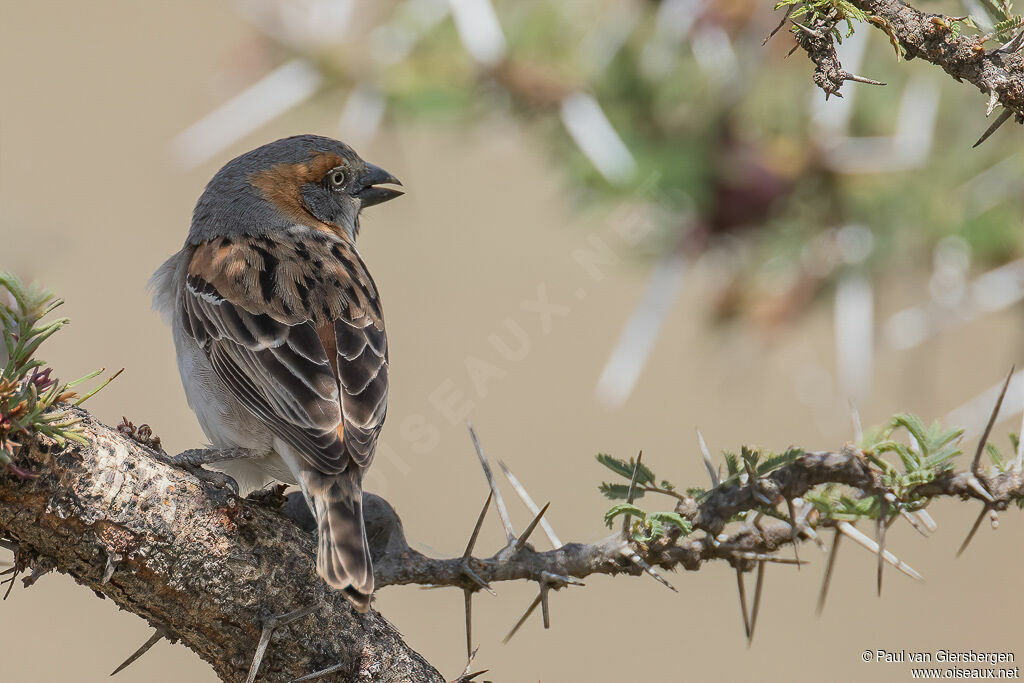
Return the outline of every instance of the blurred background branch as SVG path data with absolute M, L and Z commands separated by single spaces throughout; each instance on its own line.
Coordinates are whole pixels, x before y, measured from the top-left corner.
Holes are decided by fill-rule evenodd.
M 883 65 L 887 59 L 921 57 L 991 94 L 988 113 L 999 103 L 1009 112 L 1022 112 L 1021 60 L 1012 3 L 974 0 L 958 17 L 923 13 L 899 2 L 824 0 L 782 2 L 777 11 L 752 0 L 570 3 L 414 0 L 366 4 L 317 0 L 236 0 L 237 12 L 261 31 L 260 61 L 281 64 L 175 138 L 171 153 L 186 169 L 217 156 L 233 142 L 308 99 L 343 99 L 337 133 L 357 146 L 370 143 L 385 120 L 466 121 L 501 114 L 514 116 L 549 143 L 551 162 L 571 180 L 577 205 L 587 210 L 600 205 L 643 214 L 653 228 L 631 249 L 636 260 L 651 262 L 648 289 L 622 324 L 618 340 L 597 379 L 596 398 L 611 408 L 627 401 L 645 368 L 666 317 L 695 269 L 715 271 L 713 323 L 748 320 L 769 333 L 804 313 L 823 296 L 833 295 L 837 338 L 837 393 L 860 404 L 869 398 L 876 337 L 873 316 L 876 279 L 889 270 L 894 254 L 907 262 L 935 260 L 944 289 L 934 299 L 963 299 L 963 288 L 945 275 L 951 247 L 959 250 L 960 271 L 974 263 L 994 268 L 1014 261 L 1021 241 L 1013 219 L 1021 193 L 995 185 L 985 174 L 1002 163 L 1001 179 L 1021 171 L 1021 160 L 996 148 L 962 158 L 972 140 L 963 128 L 944 126 L 939 148 L 963 153 L 935 154 L 937 121 L 970 110 L 969 97 L 940 109 L 936 79 Z M 806 107 L 791 95 L 807 80 L 801 69 L 781 69 L 790 48 L 803 47 L 818 64 L 814 78 L 829 96 L 860 71 L 886 71 L 887 88 L 864 94 L 848 88 L 842 103 L 824 109 L 818 99 Z M 890 343 L 905 348 L 907 337 L 928 335 L 931 321 L 906 317 L 890 326 Z M 1020 277 L 1005 283 L 1017 294 L 980 295 L 982 309 L 1024 292 Z M 780 16 L 787 31 L 761 46 Z M 964 190 L 951 196 L 931 189 L 955 186 Z M 946 210 L 951 199 L 965 206 L 963 214 Z

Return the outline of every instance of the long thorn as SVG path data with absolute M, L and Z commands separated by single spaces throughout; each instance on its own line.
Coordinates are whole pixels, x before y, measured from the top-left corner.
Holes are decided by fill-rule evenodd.
M 549 585 L 560 587 L 571 585 L 575 585 L 582 586 L 586 585 L 583 581 L 575 577 L 560 575 L 542 569 L 541 574 L 542 581 Z
M 549 587 L 545 582 L 541 581 L 540 584 L 540 593 L 543 625 L 545 629 L 550 629 L 549 597 Z
M 462 573 L 475 583 L 482 589 L 487 591 L 492 595 L 496 596 L 496 593 L 491 586 L 470 567 L 468 560 L 462 562 L 460 569 Z
M 646 561 L 630 548 L 627 547 L 622 550 L 622 555 L 626 557 L 644 572 L 666 587 L 674 592 L 678 592 L 671 583 L 658 574 Z
M 517 621 L 510 631 L 503 640 L 503 644 L 507 644 L 527 619 L 541 602 L 541 597 L 539 594 L 533 601 L 523 614 Z
M 140 647 L 113 671 L 109 676 L 114 676 L 142 657 L 146 653 L 158 642 L 166 637 L 166 630 L 158 627 L 154 634 Z
M 995 500 L 985 488 L 974 473 L 968 471 L 965 481 L 966 485 L 987 502 L 994 504 Z
M 470 558 L 475 547 L 476 542 L 491 501 L 493 497 L 493 488 L 489 493 L 484 505 L 479 515 L 463 555 L 464 562 Z
M 636 489 L 635 489 L 642 458 L 642 449 L 638 454 L 637 458 L 635 462 L 627 494 L 626 503 L 631 504 L 634 502 Z M 628 534 L 631 518 L 628 513 L 624 515 L 622 527 L 622 535 L 628 538 Z
M 264 624 L 261 636 L 245 683 L 254 683 L 264 656 L 272 635 L 278 626 L 283 626 L 309 615 L 318 610 L 318 605 L 298 609 L 283 615 L 270 617 Z
M 751 636 L 751 630 L 748 612 L 745 587 L 743 573 L 740 569 L 736 569 L 737 585 L 738 591 L 745 637 L 749 640 Z
M 913 529 L 926 538 L 930 536 L 931 533 L 928 529 L 918 517 L 902 508 L 900 508 L 899 511 L 900 516 L 906 520 L 908 524 L 910 524 Z
M 292 680 L 290 683 L 301 683 L 305 681 L 309 681 L 324 677 L 330 674 L 341 670 L 346 667 L 346 662 L 341 662 L 317 671 Z
M 884 555 L 886 538 L 888 510 L 888 500 L 884 495 L 879 498 L 880 509 L 878 517 L 876 520 L 876 535 L 878 547 L 877 558 L 877 596 L 881 596 L 885 563 Z
M 980 463 L 981 457 L 993 427 L 997 419 L 1002 403 L 1015 370 L 1015 366 L 1012 366 L 1007 376 L 984 431 L 979 441 L 970 470 L 975 476 L 979 476 L 980 472 Z
M 762 46 L 766 45 L 768 41 L 782 29 L 788 19 L 794 8 L 794 6 L 790 5 L 782 19 L 776 28 L 772 30 L 762 42 Z
M 698 442 L 703 462 L 711 480 L 713 489 L 717 487 L 721 484 L 719 475 L 714 466 L 707 446 L 699 429 L 697 432 Z
M 860 414 L 852 399 L 848 401 L 850 410 L 854 439 L 855 444 L 860 445 L 863 439 L 863 431 Z
M 535 515 L 539 513 L 539 508 L 528 493 L 525 488 L 513 474 L 503 461 L 498 461 L 499 466 L 513 488 L 530 512 Z M 551 525 L 545 517 L 541 521 L 541 526 L 550 541 L 555 549 L 560 548 L 563 544 L 555 533 Z
M 7 589 L 4 594 L 3 600 L 6 601 L 10 594 L 17 579 L 21 572 L 20 568 L 16 564 L 13 568 L 15 571 L 10 578 L 4 581 L 8 585 Z
M 473 654 L 472 641 L 472 600 L 473 592 L 469 589 L 464 589 L 465 624 L 466 634 L 467 657 L 471 658 Z
M 467 427 L 471 437 L 472 442 L 479 459 L 489 486 L 493 494 L 496 506 L 498 510 L 506 535 L 506 539 L 509 544 L 513 543 L 516 539 L 516 535 L 503 500 L 494 478 L 487 458 L 483 450 L 477 435 L 471 423 L 467 421 Z
M 1014 466 L 1014 470 L 1018 472 L 1024 471 L 1024 413 L 1022 413 L 1022 422 L 1021 427 L 1018 433 L 1018 444 Z
M 786 501 L 788 513 L 790 517 L 791 529 L 791 538 L 794 550 L 794 556 L 797 563 L 798 572 L 800 567 L 800 560 L 798 547 L 799 541 L 799 523 L 795 511 L 795 507 L 792 499 L 787 497 Z
M 836 528 L 859 545 L 866 549 L 874 555 L 879 551 L 878 545 L 875 541 L 864 534 L 847 521 L 838 521 Z M 918 581 L 923 581 L 922 576 L 914 569 L 887 550 L 882 553 L 886 562 L 893 566 L 902 573 Z
M 792 23 L 810 36 L 820 38 L 821 34 L 819 31 L 812 29 L 797 22 L 793 21 Z
M 843 536 L 842 532 L 837 528 L 834 531 L 833 541 L 830 550 L 817 604 L 816 613 L 820 616 L 824 608 L 831 579 L 834 571 L 837 554 L 840 543 Z
M 1005 109 L 1000 115 L 986 130 L 972 147 L 972 148 L 976 148 L 984 142 L 1001 126 L 1013 115 L 1013 111 L 1009 109 Z
M 852 81 L 870 85 L 885 86 L 885 82 L 870 79 L 844 71 L 842 73 L 844 81 Z
M 983 520 L 986 516 L 989 510 L 987 505 L 983 507 L 981 512 L 972 526 L 968 534 L 960 546 L 956 554 L 959 558 L 973 539 Z
M 934 533 L 939 527 L 930 514 L 926 509 L 919 509 L 914 514 L 928 530 L 930 533 Z
M 755 588 L 754 600 L 751 614 L 750 627 L 750 634 L 748 640 L 748 647 L 752 642 L 755 632 L 763 590 L 764 577 L 766 566 L 764 561 L 758 563 L 758 567 Z
M 1018 51 L 1024 44 L 1024 31 L 1021 32 L 1015 35 L 1011 40 L 1000 47 L 992 51 L 991 54 L 1008 53 L 1012 53 Z
M 520 551 L 524 546 L 533 532 L 544 516 L 551 503 L 547 502 L 544 506 L 537 514 L 520 537 L 517 540 L 512 551 L 514 553 Z
M 791 565 L 806 564 L 806 562 L 796 560 L 796 559 L 768 554 L 749 551 L 738 551 L 731 554 L 741 559 L 780 564 Z

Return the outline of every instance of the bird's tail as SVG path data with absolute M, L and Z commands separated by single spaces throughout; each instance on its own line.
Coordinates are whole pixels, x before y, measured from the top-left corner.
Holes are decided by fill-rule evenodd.
M 311 487 L 314 514 L 317 520 L 319 541 L 316 562 L 317 573 L 333 588 L 343 591 L 361 613 L 369 609 L 370 597 L 374 589 L 374 579 L 371 559 L 364 526 L 362 507 L 361 474 L 353 462 L 345 472 L 328 478 L 324 476 L 324 487 Z

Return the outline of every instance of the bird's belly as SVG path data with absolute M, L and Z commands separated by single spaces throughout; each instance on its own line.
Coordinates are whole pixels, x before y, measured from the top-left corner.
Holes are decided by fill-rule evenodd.
M 236 400 L 217 376 L 201 348 L 184 335 L 176 335 L 177 361 L 188 403 L 196 415 L 204 432 L 213 446 L 220 448 L 238 447 L 259 450 L 270 450 L 273 439 L 263 423 Z

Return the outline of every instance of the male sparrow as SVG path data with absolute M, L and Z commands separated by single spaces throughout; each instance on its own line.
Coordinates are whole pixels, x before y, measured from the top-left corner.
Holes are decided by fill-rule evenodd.
M 298 484 L 315 518 L 319 537 L 315 569 L 332 587 L 344 591 L 360 611 L 368 609 L 374 581 L 362 514 L 361 476 L 372 461 L 377 439 L 385 418 L 388 387 L 388 350 L 378 291 L 355 245 L 361 210 L 403 194 L 378 184 L 401 184 L 390 173 L 361 159 L 349 146 L 329 138 L 303 134 L 272 142 L 230 161 L 213 177 L 198 201 L 184 247 L 161 266 L 153 276 L 154 305 L 171 323 L 180 373 L 188 401 L 214 448 L 206 464 L 229 458 L 221 467 L 245 489 L 257 488 L 273 480 Z

